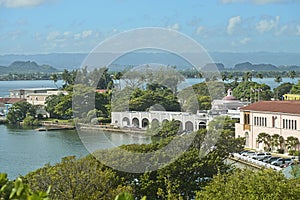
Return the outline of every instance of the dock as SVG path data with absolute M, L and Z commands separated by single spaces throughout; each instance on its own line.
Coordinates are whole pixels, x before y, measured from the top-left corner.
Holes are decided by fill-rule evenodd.
M 42 127 L 35 129 L 38 131 L 49 131 L 64 130 L 72 130 L 76 128 L 75 126 L 68 124 L 61 124 L 49 122 L 42 122 Z

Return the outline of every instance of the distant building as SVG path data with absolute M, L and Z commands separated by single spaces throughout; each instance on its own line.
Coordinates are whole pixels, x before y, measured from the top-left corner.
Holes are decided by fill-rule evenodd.
M 250 102 L 244 102 L 239 100 L 235 97 L 232 94 L 232 90 L 230 89 L 228 89 L 227 94 L 222 100 L 213 100 L 212 103 L 212 107 L 210 111 L 209 110 L 209 115 L 213 117 L 215 116 L 226 115 L 230 116 L 232 118 L 237 118 L 237 120 L 240 116 L 240 113 L 239 108 L 241 108 L 245 106 L 250 104 Z
M 45 104 L 47 97 L 51 96 L 52 95 L 58 95 L 62 93 L 63 94 L 67 95 L 69 93 L 68 92 L 60 90 L 59 90 L 56 88 L 27 88 L 25 89 L 21 89 L 11 90 L 10 93 L 10 97 L 13 98 L 17 97 L 18 98 L 22 98 L 26 100 L 29 103 L 33 105 L 37 106 L 37 114 L 40 114 L 46 117 L 46 116 L 50 116 L 49 115 L 45 110 L 45 108 L 46 104 Z
M 0 116 L 6 116 L 10 107 L 12 107 L 12 105 L 18 102 L 22 101 L 26 101 L 26 99 L 18 98 L 0 98 Z
M 25 89 L 20 89 L 10 90 L 10 97 L 13 98 L 25 98 L 29 95 L 27 94 L 45 94 L 49 91 L 56 91 L 59 89 L 55 88 L 23 88 Z
M 299 138 L 300 136 L 300 101 L 260 101 L 244 107 L 240 108 L 240 123 L 235 124 L 235 137 L 246 137 L 246 142 L 245 146 L 252 149 L 263 149 L 263 144 L 257 142 L 258 134 L 264 132 L 270 135 L 278 134 L 285 139 L 290 136 L 293 136 Z
M 300 95 L 296 94 L 284 94 L 283 96 L 283 100 L 300 100 Z

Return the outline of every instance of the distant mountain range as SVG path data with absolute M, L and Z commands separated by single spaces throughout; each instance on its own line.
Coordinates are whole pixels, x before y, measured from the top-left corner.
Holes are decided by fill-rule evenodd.
M 212 62 L 221 64 L 218 67 L 226 69 L 230 68 L 240 70 L 256 70 L 258 67 L 262 70 L 276 70 L 280 69 L 291 70 L 298 70 L 300 65 L 300 53 L 276 53 L 264 52 L 242 53 L 220 52 L 211 52 L 208 54 L 212 57 Z M 49 54 L 21 55 L 0 55 L 0 66 L 7 66 L 16 61 L 33 61 L 42 65 L 52 66 L 56 69 L 60 70 L 67 69 L 71 70 L 79 68 L 88 54 L 86 53 L 53 53 Z M 177 66 L 177 69 L 185 69 L 191 66 L 185 59 L 179 56 L 171 53 L 136 52 L 132 52 L 124 55 L 114 61 L 110 68 L 114 71 L 119 71 L 125 68 L 123 66 L 136 66 L 149 63 L 158 63 L 173 66 Z M 199 55 L 191 53 L 188 55 L 197 57 Z M 99 54 L 99 59 L 104 55 Z M 105 53 L 106 56 L 111 53 Z M 256 64 L 258 63 L 267 63 L 265 64 Z
M 56 72 L 60 71 L 51 66 L 47 65 L 39 65 L 35 62 L 29 61 L 16 61 L 7 66 L 0 66 L 0 75 L 2 75 L 12 73 L 30 73 L 37 72 L 46 73 Z

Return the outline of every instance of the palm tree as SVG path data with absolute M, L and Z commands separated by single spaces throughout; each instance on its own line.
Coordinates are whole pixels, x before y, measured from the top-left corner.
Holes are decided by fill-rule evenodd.
M 248 81 L 252 81 L 252 73 L 251 72 L 247 72 L 245 73 L 244 73 L 243 77 L 243 81 L 248 82 Z
M 292 79 L 294 79 L 296 77 L 296 73 L 293 69 L 292 71 L 289 71 L 288 76 L 289 77 Z
M 278 134 L 275 134 L 271 136 L 271 142 L 270 142 L 272 150 L 274 148 L 276 150 L 277 150 L 279 146 L 280 149 L 282 149 L 284 142 L 285 141 L 283 137 Z
M 256 74 L 256 78 L 263 79 L 264 78 L 262 72 L 261 74 L 260 72 Z
M 299 139 L 296 137 L 291 136 L 287 137 L 286 141 L 287 147 L 289 150 L 296 150 L 296 149 L 299 144 Z
M 274 79 L 274 82 L 278 83 L 282 82 L 282 77 L 278 75 L 276 75 Z
M 271 136 L 268 134 L 264 132 L 262 132 L 258 134 L 257 143 L 263 143 L 264 145 L 264 150 L 267 151 L 270 149 Z
M 223 72 L 221 74 L 221 78 L 223 82 L 227 80 L 227 74 Z
M 57 88 L 58 88 L 57 84 L 56 84 L 58 80 L 57 74 L 52 74 L 50 78 L 52 81 L 53 79 L 54 84 L 56 87 Z

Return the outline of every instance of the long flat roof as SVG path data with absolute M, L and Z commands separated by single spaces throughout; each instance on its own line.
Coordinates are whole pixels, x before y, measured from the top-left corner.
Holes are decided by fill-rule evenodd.
M 52 88 L 48 87 L 50 88 L 45 87 L 42 87 L 38 88 L 27 88 L 13 89 L 9 91 L 16 91 L 25 90 L 29 91 L 38 90 L 59 90 L 56 88 Z
M 274 112 L 285 113 L 296 114 L 300 114 L 300 101 L 259 101 L 244 107 L 240 108 L 240 110 L 247 111 L 259 111 Z

